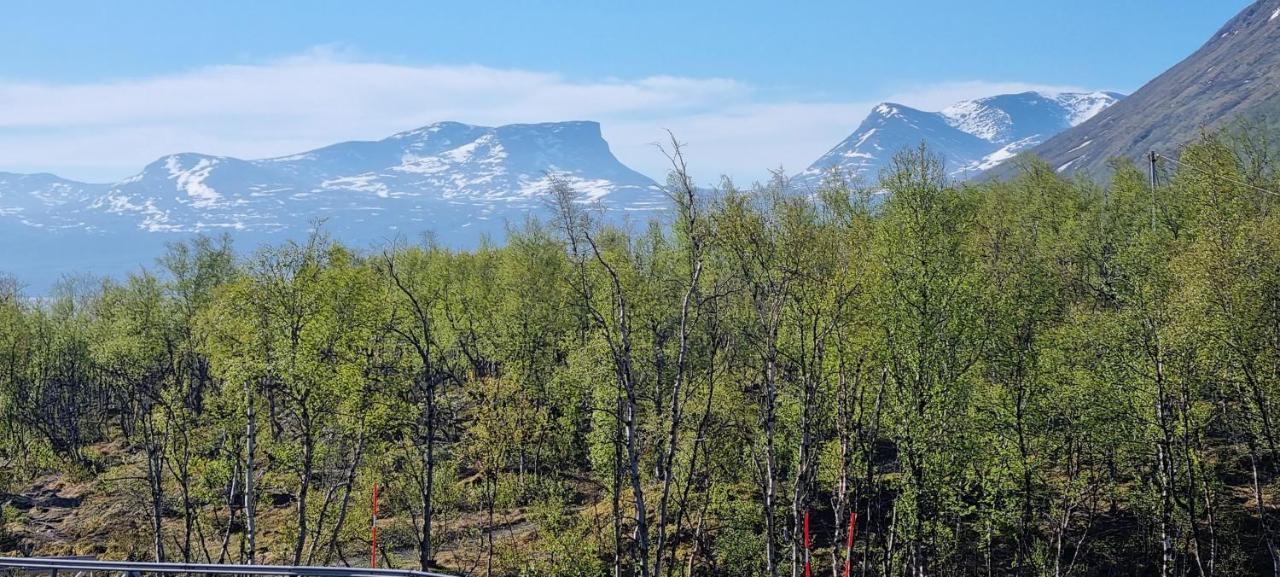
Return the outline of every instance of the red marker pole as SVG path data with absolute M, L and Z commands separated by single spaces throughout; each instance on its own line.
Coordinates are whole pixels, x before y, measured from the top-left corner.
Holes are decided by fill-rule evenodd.
M 377 530 L 379 489 L 377 481 L 373 484 L 372 503 L 372 514 L 371 537 L 371 568 L 377 568 L 378 564 L 377 555 Z
M 804 518 L 803 536 L 804 538 L 804 573 L 805 577 L 811 577 L 810 554 L 811 541 L 810 534 L 810 512 L 806 510 Z
M 851 511 L 848 529 L 847 546 L 846 558 L 844 565 L 843 577 L 850 577 L 851 563 L 856 532 L 857 512 Z

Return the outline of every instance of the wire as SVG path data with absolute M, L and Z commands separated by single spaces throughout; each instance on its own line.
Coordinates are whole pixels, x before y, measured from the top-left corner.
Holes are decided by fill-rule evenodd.
M 1218 179 L 1259 192 L 1270 195 L 1280 197 L 1280 193 L 1247 183 L 1226 177 L 1192 164 L 1183 162 L 1155 152 L 1156 157 L 1162 159 L 1166 160 L 1180 167 L 1190 168 L 1207 176 Z

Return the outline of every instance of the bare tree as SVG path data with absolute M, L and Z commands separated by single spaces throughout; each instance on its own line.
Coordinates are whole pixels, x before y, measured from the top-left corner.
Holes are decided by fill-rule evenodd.
M 641 451 L 639 433 L 639 401 L 637 377 L 633 357 L 631 304 L 618 269 L 605 254 L 597 235 L 597 226 L 578 202 L 577 194 L 567 182 L 553 175 L 549 175 L 553 202 L 559 224 L 565 236 L 575 273 L 572 283 L 583 305 L 606 341 L 612 361 L 615 378 L 621 394 L 618 416 L 620 421 L 627 462 L 627 470 L 634 507 L 635 537 L 635 559 L 639 577 L 647 577 L 650 573 L 648 562 L 650 533 L 648 514 L 640 469 Z M 607 276 L 607 310 L 598 305 L 589 268 L 593 261 Z
M 402 298 L 400 307 L 408 312 L 409 320 L 403 327 L 395 322 L 389 323 L 389 328 L 411 346 L 418 357 L 419 363 L 412 390 L 414 399 L 420 410 L 414 428 L 416 432 L 414 443 L 418 450 L 422 468 L 419 490 L 419 499 L 422 512 L 418 533 L 419 563 L 422 570 L 428 570 L 434 565 L 433 534 L 434 509 L 433 504 L 438 418 L 437 402 L 438 390 L 448 377 L 448 373 L 438 356 L 434 322 L 430 308 L 443 296 L 436 289 L 424 282 L 426 271 L 421 269 L 424 264 L 421 259 L 406 263 L 412 270 L 405 270 L 394 251 L 388 251 L 381 257 L 380 268 Z

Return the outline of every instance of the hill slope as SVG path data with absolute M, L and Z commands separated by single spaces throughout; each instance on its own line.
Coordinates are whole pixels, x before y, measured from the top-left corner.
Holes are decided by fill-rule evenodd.
M 1202 129 L 1216 127 L 1236 119 L 1259 120 L 1280 115 L 1280 0 L 1260 0 L 1243 11 L 1224 26 L 1199 50 L 1116 105 L 1103 111 L 1088 121 L 1049 140 L 1031 151 L 1063 173 L 1083 172 L 1094 175 L 1104 174 L 1109 160 L 1119 157 L 1137 159 L 1153 149 L 1170 153 L 1176 148 L 1192 140 Z

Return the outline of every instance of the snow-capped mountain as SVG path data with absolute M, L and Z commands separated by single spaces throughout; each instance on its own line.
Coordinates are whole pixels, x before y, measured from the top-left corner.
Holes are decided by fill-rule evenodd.
M 0 221 L 8 223 L 15 222 L 23 226 L 44 229 L 71 229 L 89 226 L 101 217 L 100 211 L 88 209 L 96 198 L 107 190 L 108 186 L 82 183 L 61 178 L 48 174 L 17 174 L 0 172 Z
M 557 174 L 582 190 L 587 198 L 630 209 L 658 208 L 662 200 L 654 182 L 624 166 L 612 155 L 595 122 L 566 122 L 489 128 L 456 123 L 440 123 L 373 142 L 346 142 L 291 156 L 251 161 L 189 153 L 171 155 L 153 162 L 136 175 L 112 185 L 92 202 L 92 208 L 133 218 L 141 229 L 157 232 L 200 232 L 222 229 L 275 231 L 308 225 L 309 219 L 324 216 L 337 231 L 368 222 L 379 231 L 400 228 L 430 229 L 442 234 L 490 220 L 523 216 L 523 212 L 541 205 L 549 174 Z
M 550 175 L 569 181 L 586 199 L 612 207 L 615 214 L 647 213 L 665 208 L 665 197 L 655 182 L 615 159 L 595 122 L 580 121 L 488 127 L 443 122 L 375 141 L 345 142 L 290 156 L 254 160 L 190 153 L 174 154 L 158 159 L 122 182 L 103 184 L 81 183 L 46 174 L 28 175 L 0 173 L 0 244 L 25 248 L 0 257 L 0 270 L 25 275 L 38 262 L 52 270 L 87 269 L 96 273 L 119 272 L 112 258 L 119 257 L 126 268 L 150 263 L 167 242 L 195 233 L 234 231 L 242 246 L 300 236 L 319 219 L 334 236 L 354 246 L 382 242 L 400 234 L 411 240 L 428 230 L 450 246 L 469 246 L 484 236 L 503 237 L 507 223 L 520 224 L 530 212 L 545 209 Z
M 816 187 L 826 175 L 835 170 L 873 184 L 880 170 L 888 166 L 894 154 L 924 142 L 945 160 L 947 172 L 954 178 L 969 178 L 997 165 L 1086 120 L 1122 99 L 1124 95 L 1108 92 L 1069 93 L 1023 92 L 960 102 L 937 112 L 927 112 L 899 104 L 885 103 L 876 106 L 855 132 L 797 176 L 796 183 Z

